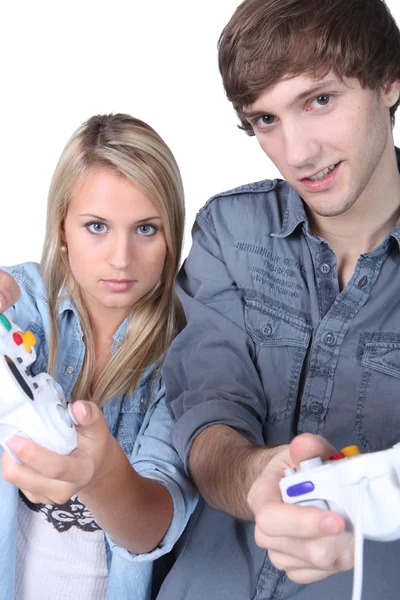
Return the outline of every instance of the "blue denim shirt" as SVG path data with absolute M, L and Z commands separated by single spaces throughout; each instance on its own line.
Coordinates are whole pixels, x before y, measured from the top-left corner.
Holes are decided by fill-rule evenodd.
M 157 548 L 148 554 L 134 555 L 120 547 L 106 535 L 105 540 L 109 573 L 107 593 L 108 600 L 150 600 L 154 560 L 171 550 L 184 528 L 197 500 L 196 491 L 184 472 L 183 465 L 171 443 L 171 419 L 165 405 L 165 393 L 163 384 L 158 375 L 158 365 L 153 365 L 145 373 L 138 388 L 130 395 L 117 396 L 104 406 L 104 415 L 110 431 L 117 439 L 136 471 L 142 475 L 158 481 L 167 488 L 173 499 L 174 513 L 169 529 Z M 21 298 L 6 314 L 24 330 L 32 330 L 37 340 L 37 359 L 32 366 L 33 374 L 46 371 L 49 342 L 49 327 L 47 297 L 37 264 L 27 263 L 13 267 L 2 267 L 15 278 L 21 289 Z M 61 385 L 68 400 L 78 375 L 85 353 L 81 329 L 74 306 L 67 298 L 60 308 L 58 317 L 59 337 L 59 356 L 55 378 Z M 17 495 L 18 490 L 0 477 L 0 600 L 13 600 L 16 555 Z M 114 348 L 123 337 L 126 326 L 124 321 L 114 336 Z
M 186 461 L 194 438 L 207 426 L 220 423 L 231 426 L 257 444 L 285 444 L 302 431 L 323 435 L 338 449 L 356 443 L 362 452 L 386 449 L 400 440 L 400 223 L 375 250 L 359 257 L 353 275 L 343 291 L 339 288 L 336 256 L 326 241 L 312 234 L 302 200 L 285 181 L 261 181 L 216 196 L 199 212 L 193 231 L 193 247 L 180 275 L 181 297 L 189 324 L 173 342 L 164 365 L 168 404 L 176 420 L 173 438 L 182 459 Z M 178 545 L 179 558 L 162 587 L 158 600 L 208 599 L 229 600 L 351 600 L 352 572 L 342 573 L 310 585 L 296 585 L 270 563 L 267 553 L 255 545 L 253 524 L 240 521 L 200 503 Z M 365 542 L 363 600 L 392 599 L 400 596 L 400 542 Z M 376 202 L 385 202 L 384 189 Z M 380 510 L 392 510 L 389 504 Z

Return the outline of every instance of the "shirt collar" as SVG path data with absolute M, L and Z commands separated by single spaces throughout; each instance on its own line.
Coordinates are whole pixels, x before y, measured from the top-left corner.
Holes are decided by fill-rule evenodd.
M 67 311 L 72 311 L 79 324 L 79 319 L 77 310 L 75 304 L 70 296 L 65 295 L 59 303 L 58 316 Z M 128 322 L 128 318 L 125 318 L 116 331 L 113 336 L 114 344 L 119 344 L 122 340 L 125 335 L 127 328 Z
M 301 222 L 308 224 L 308 219 L 304 208 L 304 204 L 298 193 L 287 183 L 287 201 L 286 210 L 283 219 L 282 226 L 270 234 L 275 237 L 286 237 L 293 233 L 293 232 Z

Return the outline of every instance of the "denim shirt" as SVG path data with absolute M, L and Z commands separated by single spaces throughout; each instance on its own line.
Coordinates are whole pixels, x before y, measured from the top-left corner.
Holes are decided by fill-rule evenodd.
M 400 223 L 374 250 L 359 257 L 352 277 L 342 291 L 339 286 L 336 255 L 326 241 L 312 234 L 302 200 L 286 182 L 266 180 L 229 191 L 211 199 L 199 213 L 193 230 L 193 247 L 180 275 L 181 297 L 189 324 L 173 342 L 164 365 L 168 404 L 176 420 L 173 439 L 182 459 L 186 462 L 194 438 L 206 427 L 221 423 L 232 427 L 257 444 L 283 444 L 303 431 L 322 435 L 338 449 L 356 443 L 362 452 L 386 449 L 400 440 Z M 295 584 L 271 565 L 267 553 L 254 544 L 254 524 L 246 523 L 200 504 L 179 544 L 180 557 L 163 585 L 159 600 L 218 598 L 222 600 L 351 600 L 352 572 L 343 573 L 309 585 Z M 400 585 L 400 542 L 365 542 L 363 600 L 398 598 Z M 190 579 L 195 569 L 197 584 Z M 385 202 L 384 191 L 378 201 Z
M 138 388 L 130 395 L 121 395 L 108 402 L 104 407 L 104 415 L 110 431 L 117 439 L 136 471 L 142 475 L 158 481 L 167 488 L 173 500 L 174 510 L 172 522 L 167 532 L 157 548 L 148 554 L 134 555 L 117 545 L 109 536 L 105 536 L 108 573 L 107 600 L 150 600 L 154 560 L 171 550 L 184 528 L 197 500 L 196 491 L 184 472 L 183 466 L 170 441 L 172 422 L 165 405 L 165 390 L 159 375 L 159 365 L 152 365 L 145 373 Z M 33 375 L 46 370 L 49 344 L 49 325 L 47 297 L 37 264 L 28 263 L 4 269 L 15 278 L 21 289 L 21 299 L 5 314 L 23 329 L 32 331 L 37 339 L 36 349 L 37 358 L 32 367 Z M 59 338 L 57 368 L 55 378 L 61 385 L 68 400 L 79 373 L 85 352 L 80 325 L 75 308 L 70 299 L 66 299 L 61 305 L 58 316 Z M 18 490 L 0 477 L 0 600 L 13 600 L 15 575 Z M 114 349 L 123 337 L 127 325 L 124 321 L 114 336 Z

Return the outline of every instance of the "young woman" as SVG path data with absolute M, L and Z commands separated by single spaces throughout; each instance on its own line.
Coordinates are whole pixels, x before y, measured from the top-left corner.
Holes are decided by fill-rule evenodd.
M 44 249 L 40 265 L 31 263 L 5 268 L 0 273 L 0 309 L 24 330 L 30 330 L 36 338 L 37 359 L 33 366 L 33 374 L 48 370 L 61 385 L 77 419 L 78 447 L 68 456 L 60 456 L 18 435 L 9 439 L 8 444 L 21 463 L 2 452 L 2 477 L 0 481 L 0 600 L 90 600 L 135 598 L 141 600 L 150 599 L 153 560 L 170 550 L 184 528 L 196 502 L 196 494 L 170 441 L 171 420 L 165 407 L 160 368 L 165 351 L 183 322 L 180 306 L 174 290 L 174 280 L 179 263 L 184 221 L 183 191 L 179 171 L 169 148 L 150 126 L 125 114 L 92 117 L 74 134 L 63 151 L 51 182 Z

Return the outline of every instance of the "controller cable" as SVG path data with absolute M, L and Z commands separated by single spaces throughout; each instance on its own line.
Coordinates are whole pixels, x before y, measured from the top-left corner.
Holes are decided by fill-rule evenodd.
M 367 478 L 363 478 L 360 483 L 359 494 L 359 502 L 357 516 L 354 526 L 354 546 L 355 550 L 354 561 L 353 587 L 352 594 L 352 600 L 361 600 L 362 596 L 363 570 L 363 545 L 364 541 L 363 530 L 363 514 L 364 502 L 369 482 Z

